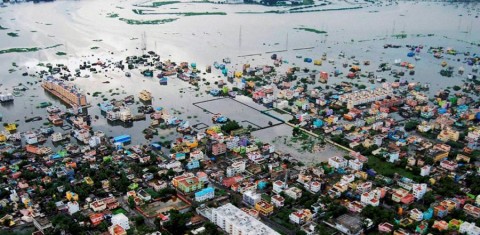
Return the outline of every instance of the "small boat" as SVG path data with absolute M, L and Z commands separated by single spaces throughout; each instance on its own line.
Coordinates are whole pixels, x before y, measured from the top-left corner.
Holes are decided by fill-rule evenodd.
M 421 58 L 422 57 L 418 56 L 413 57 L 416 59 L 414 60 L 418 60 L 417 61 L 421 59 Z
M 57 113 L 61 111 L 59 107 L 55 106 L 49 106 L 51 107 L 47 107 L 46 109 L 48 113 Z
M 444 60 L 441 64 L 442 67 L 446 67 L 447 66 L 447 62 L 445 61 Z
M 131 77 L 131 73 L 129 72 L 125 72 L 125 76 L 127 77 Z

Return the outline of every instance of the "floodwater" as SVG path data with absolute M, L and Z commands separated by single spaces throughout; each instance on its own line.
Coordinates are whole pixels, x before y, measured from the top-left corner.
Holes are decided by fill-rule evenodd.
M 479 53 L 480 36 L 479 5 L 475 3 L 467 4 L 452 4 L 428 2 L 406 2 L 390 3 L 379 6 L 360 4 L 364 8 L 354 10 L 277 14 L 243 14 L 239 13 L 289 9 L 285 7 L 267 7 L 255 5 L 237 5 L 202 3 L 184 3 L 167 5 L 156 8 L 137 7 L 133 4 L 150 4 L 144 1 L 97 0 L 93 1 L 60 1 L 38 4 L 27 3 L 11 5 L 0 9 L 0 25 L 8 29 L 0 31 L 0 50 L 11 48 L 36 47 L 42 48 L 63 44 L 55 48 L 42 50 L 37 52 L 0 54 L 0 92 L 12 92 L 12 86 L 19 84 L 35 83 L 39 78 L 21 76 L 23 72 L 33 73 L 39 69 L 35 66 L 41 62 L 61 63 L 69 65 L 72 70 L 85 61 L 118 61 L 130 55 L 139 55 L 143 44 L 150 50 L 157 52 L 163 60 L 196 62 L 201 70 L 215 62 L 229 56 L 233 63 L 227 66 L 230 70 L 239 70 L 244 63 L 255 65 L 272 64 L 270 57 L 274 51 L 288 63 L 276 68 L 280 73 L 293 65 L 331 72 L 347 59 L 337 57 L 343 51 L 346 58 L 353 56 L 361 62 L 369 59 L 372 65 L 362 66 L 362 71 L 375 71 L 379 64 L 385 62 L 392 63 L 396 58 L 416 64 L 414 76 L 407 75 L 408 80 L 431 83 L 431 90 L 460 84 L 472 69 L 463 63 L 463 56 L 445 56 L 443 60 L 436 59 L 424 49 L 419 55 L 422 59 L 418 61 L 407 57 L 408 49 L 404 47 L 397 49 L 384 49 L 383 44 L 414 45 L 423 45 L 427 48 L 440 46 L 453 48 L 460 52 Z M 144 78 L 140 73 L 141 67 L 132 71 L 132 78 L 126 78 L 123 71 L 109 69 L 100 73 L 76 80 L 75 84 L 92 95 L 97 90 L 108 97 L 109 89 L 118 94 L 114 98 L 123 98 L 128 95 L 137 95 L 143 88 L 151 91 L 154 97 L 153 107 L 164 107 L 192 124 L 203 123 L 211 125 L 211 115 L 191 104 L 214 98 L 204 92 L 208 87 L 202 84 L 200 91 L 194 91 L 189 84 L 177 79 L 170 79 L 168 86 L 159 86 L 157 78 Z M 38 127 L 46 120 L 46 110 L 34 108 L 40 102 L 49 101 L 60 107 L 61 103 L 47 94 L 38 85 L 29 86 L 23 97 L 16 97 L 14 105 L 0 106 L 4 123 L 18 120 L 20 132 Z M 86 99 L 93 105 L 88 111 L 92 116 L 99 115 L 99 119 L 93 122 L 92 126 L 110 135 L 129 134 L 133 136 L 132 143 L 139 143 L 145 139 L 140 132 L 148 126 L 150 121 L 135 122 L 131 128 L 119 126 L 114 128 L 101 116 L 97 105 L 103 98 L 90 96 Z M 246 108 L 241 103 L 233 102 L 203 103 L 218 112 L 224 111 L 227 116 L 238 121 L 251 120 L 257 121 L 260 127 L 270 120 L 266 116 L 253 112 L 243 115 Z M 158 13 L 199 12 L 224 12 L 228 15 L 191 16 L 174 15 L 140 15 L 133 13 L 133 9 L 151 10 Z M 465 75 L 446 78 L 439 76 L 440 63 L 444 60 L 454 67 L 465 66 Z M 254 133 L 267 142 L 282 133 L 290 133 L 291 129 L 283 125 Z M 158 25 L 131 25 L 118 19 L 152 20 L 178 18 L 175 22 Z M 333 62 L 317 67 L 303 62 L 303 58 L 319 59 L 324 52 Z M 333 1 L 325 9 L 360 6 L 346 1 Z M 220 79 L 219 71 L 201 76 L 211 83 Z M 295 29 L 300 27 L 324 30 L 328 34 L 318 34 Z M 42 116 L 44 121 L 29 123 L 23 122 L 25 117 Z M 176 134 L 172 130 L 160 130 L 160 135 L 172 139 Z M 407 33 L 406 39 L 395 39 L 391 34 Z M 385 72 L 378 75 L 393 81 L 393 77 Z M 261 111 L 267 109 L 251 102 L 253 107 Z M 341 81 L 346 78 L 332 78 L 329 83 Z M 108 13 L 117 13 L 119 18 L 107 17 Z M 9 32 L 18 33 L 18 37 L 7 36 Z M 66 52 L 67 56 L 57 56 L 56 52 Z M 244 97 L 237 97 L 243 102 L 247 102 Z M 136 108 L 132 105 L 132 112 L 136 114 Z

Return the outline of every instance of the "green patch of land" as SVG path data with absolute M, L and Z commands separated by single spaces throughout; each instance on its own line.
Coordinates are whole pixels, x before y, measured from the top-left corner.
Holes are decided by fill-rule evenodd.
M 168 23 L 172 22 L 177 20 L 177 18 L 173 18 L 154 20 L 138 20 L 130 19 L 120 18 L 118 19 L 127 23 L 127 24 L 136 25 L 156 25 Z
M 92 41 L 96 42 L 102 42 L 104 40 L 100 39 L 96 39 Z
M 56 53 L 56 55 L 60 56 L 64 56 L 68 54 L 65 52 L 60 51 Z
M 18 33 L 10 32 L 6 34 L 9 36 L 14 37 L 18 37 L 19 36 Z
M 58 47 L 64 45 L 62 44 L 58 44 L 51 46 L 43 48 L 46 49 L 50 49 Z
M 34 52 L 45 49 L 49 49 L 53 48 L 64 45 L 62 44 L 57 44 L 55 45 L 43 48 L 36 47 L 26 48 L 12 48 L 0 50 L 0 54 L 17 53 Z
M 188 12 L 184 13 L 179 13 L 185 16 L 192 16 L 209 15 L 227 15 L 227 13 L 223 12 Z
M 89 48 L 92 50 L 96 50 L 100 48 L 96 46 Z
M 119 16 L 119 14 L 117 13 L 109 13 L 108 12 L 107 17 L 112 18 L 118 18 Z
M 15 53 L 33 52 L 35 52 L 40 50 L 42 49 L 37 47 L 33 47 L 31 48 L 12 48 L 8 49 L 0 50 L 0 54 Z
M 3 27 L 1 24 L 0 26 L 0 30 L 7 30 L 9 28 Z
M 154 7 L 158 7 L 166 5 L 180 3 L 180 1 L 163 1 L 159 2 L 153 2 L 152 5 Z
M 314 4 L 314 0 L 303 0 L 303 5 L 313 5 Z
M 302 27 L 298 28 L 294 28 L 294 29 L 301 30 L 314 33 L 319 34 L 326 34 L 327 32 L 322 30 L 318 30 L 313 28 L 309 28 Z

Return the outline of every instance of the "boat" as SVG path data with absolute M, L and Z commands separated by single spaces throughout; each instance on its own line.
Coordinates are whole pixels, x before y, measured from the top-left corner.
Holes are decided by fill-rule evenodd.
M 131 73 L 129 72 L 125 72 L 125 76 L 127 77 L 131 77 Z
M 227 64 L 231 63 L 231 62 L 230 58 L 226 57 L 228 58 L 224 58 L 223 61 L 223 62 Z
M 421 59 L 421 57 L 419 56 L 415 56 L 415 60 L 417 60 L 417 61 Z
M 447 62 L 445 61 L 444 60 L 441 64 L 442 67 L 446 67 L 447 66 Z
M 48 119 L 53 125 L 57 126 L 59 126 L 63 125 L 63 121 L 59 116 L 55 114 L 52 114 L 48 116 Z
M 39 105 L 40 108 L 45 108 L 50 106 L 53 104 L 50 102 L 43 102 L 39 103 Z
M 55 106 L 49 106 L 51 107 L 47 107 L 46 109 L 48 113 L 57 113 L 61 111 L 59 107 Z

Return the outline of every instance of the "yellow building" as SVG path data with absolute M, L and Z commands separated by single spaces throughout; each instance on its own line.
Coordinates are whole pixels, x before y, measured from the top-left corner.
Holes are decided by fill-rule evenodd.
M 79 197 L 78 199 L 78 194 L 74 193 L 75 192 L 68 191 L 67 193 L 66 191 L 66 196 L 67 200 L 72 201 L 72 200 L 77 201 L 78 201 Z
M 261 215 L 266 216 L 267 216 L 273 213 L 273 208 L 275 207 L 271 204 L 267 202 L 262 199 L 262 200 L 258 202 L 255 204 L 255 208 Z
M 6 135 L 2 134 L 0 134 L 0 142 L 6 142 L 7 138 Z
M 85 176 L 84 181 L 87 185 L 93 186 L 94 182 L 93 181 L 90 177 L 86 177 Z
M 7 131 L 12 132 L 16 131 L 17 128 L 15 123 L 10 123 L 6 125 L 5 128 Z
M 441 141 L 446 142 L 451 140 L 452 141 L 458 141 L 459 137 L 459 132 L 451 129 L 450 128 L 446 128 L 441 131 L 437 137 L 437 139 Z

